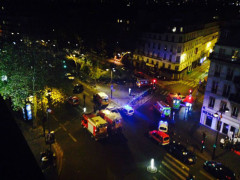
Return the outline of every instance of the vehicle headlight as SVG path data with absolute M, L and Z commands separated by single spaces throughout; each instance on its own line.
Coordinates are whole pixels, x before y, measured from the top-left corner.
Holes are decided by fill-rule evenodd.
M 183 152 L 183 155 L 187 155 L 187 152 Z
M 188 158 L 189 163 L 190 162 L 193 162 L 193 159 L 192 158 Z

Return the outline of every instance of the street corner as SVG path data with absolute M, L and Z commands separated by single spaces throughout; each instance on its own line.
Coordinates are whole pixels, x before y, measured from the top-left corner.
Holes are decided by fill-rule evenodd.
M 62 149 L 60 145 L 56 142 L 53 144 L 52 143 L 53 150 L 56 156 L 56 166 L 58 174 L 58 177 L 61 173 L 63 164 L 63 154 L 64 154 Z

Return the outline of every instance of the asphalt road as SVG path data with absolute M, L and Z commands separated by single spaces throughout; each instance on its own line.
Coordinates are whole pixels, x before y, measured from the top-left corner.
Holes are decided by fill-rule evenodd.
M 62 171 L 60 175 L 60 179 L 139 179 L 185 179 L 190 172 L 196 175 L 200 179 L 210 179 L 202 169 L 203 160 L 199 158 L 196 165 L 192 166 L 187 166 L 177 160 L 169 154 L 167 152 L 164 147 L 161 147 L 147 136 L 147 132 L 153 129 L 157 129 L 157 125 L 159 120 L 159 114 L 155 112 L 152 107 L 152 103 L 157 99 L 164 99 L 166 95 L 166 90 L 159 89 L 156 97 L 151 101 L 147 103 L 138 109 L 132 118 L 124 117 L 123 122 L 123 135 L 111 137 L 109 139 L 97 142 L 91 138 L 91 134 L 80 126 L 80 118 L 82 113 L 83 97 L 82 93 L 76 96 L 82 99 L 79 107 L 73 107 L 65 104 L 58 109 L 50 118 L 51 121 L 50 128 L 56 132 L 56 139 L 63 151 L 63 164 Z M 186 125 L 186 121 L 191 121 L 195 118 L 184 116 L 184 109 L 175 114 L 175 123 L 170 125 L 170 129 L 173 129 L 176 133 L 174 139 L 183 141 L 185 144 L 189 136 L 185 131 L 181 132 L 181 128 Z M 93 106 L 91 89 L 85 88 L 84 93 L 88 94 L 86 100 L 86 107 L 90 110 Z M 153 175 L 147 171 L 147 166 L 149 166 L 151 158 L 155 158 L 155 164 L 159 171 Z

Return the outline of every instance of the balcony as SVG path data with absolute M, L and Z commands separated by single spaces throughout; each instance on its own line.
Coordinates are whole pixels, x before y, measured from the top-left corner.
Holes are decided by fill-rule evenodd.
M 239 63 L 240 57 L 234 57 L 230 55 L 221 54 L 214 52 L 210 54 L 209 59 L 212 59 L 224 61 L 237 62 Z

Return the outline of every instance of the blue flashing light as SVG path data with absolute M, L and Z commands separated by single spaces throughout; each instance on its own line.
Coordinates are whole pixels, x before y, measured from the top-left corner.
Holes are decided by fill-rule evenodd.
M 127 110 L 132 110 L 134 108 L 130 107 L 132 106 L 126 105 L 123 107 Z
M 30 104 L 27 104 L 26 107 L 28 120 L 31 120 L 32 119 L 32 115 L 31 106 Z

